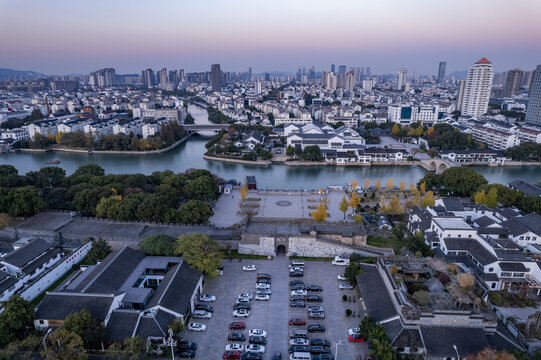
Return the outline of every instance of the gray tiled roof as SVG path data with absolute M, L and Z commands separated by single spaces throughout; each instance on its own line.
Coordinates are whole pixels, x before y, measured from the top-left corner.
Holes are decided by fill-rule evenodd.
M 139 317 L 139 311 L 131 311 L 117 310 L 112 312 L 111 316 L 108 322 L 106 330 L 107 330 L 106 337 L 107 341 L 123 341 L 127 337 L 132 337 L 135 328 Z
M 376 321 L 383 321 L 398 315 L 393 303 L 381 276 L 376 266 L 361 264 L 361 268 L 364 272 L 357 276 L 357 283 L 366 306 L 367 314 L 372 317 Z
M 485 265 L 496 262 L 497 258 L 488 250 L 475 239 L 471 238 L 444 238 L 443 240 L 447 249 L 453 251 L 467 251 L 483 265 Z
M 14 277 L 10 276 L 10 274 L 4 271 L 0 270 L 0 293 L 2 293 L 10 287 L 18 282 L 18 279 Z
M 45 240 L 41 239 L 37 239 L 30 242 L 24 246 L 5 256 L 0 260 L 15 266 L 21 268 L 54 246 Z
M 420 327 L 421 335 L 425 346 L 427 358 L 456 358 L 456 352 L 453 345 L 455 345 L 461 357 L 474 354 L 489 346 L 487 338 L 482 328 L 468 328 L 446 327 Z
M 69 315 L 80 311 L 86 309 L 95 317 L 102 321 L 104 321 L 113 302 L 114 298 L 113 294 L 87 294 L 64 292 L 48 292 L 38 307 L 35 316 L 36 319 L 52 320 L 63 320 Z

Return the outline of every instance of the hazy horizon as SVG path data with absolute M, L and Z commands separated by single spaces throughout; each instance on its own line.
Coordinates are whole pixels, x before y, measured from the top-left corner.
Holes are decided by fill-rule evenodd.
M 330 64 L 365 67 L 369 66 L 374 74 L 394 73 L 401 67 L 408 68 L 408 74 L 436 74 L 439 61 L 447 61 L 447 73 L 465 70 L 483 56 L 489 59 L 498 73 L 518 66 L 524 70 L 533 70 L 541 61 L 541 49 L 538 38 L 541 33 L 541 3 L 537 0 L 519 0 L 512 2 L 500 0 L 455 1 L 446 4 L 430 0 L 403 1 L 399 0 L 382 0 L 377 3 L 339 0 L 331 2 L 322 1 L 277 0 L 269 4 L 245 0 L 224 1 L 212 0 L 196 2 L 188 1 L 158 0 L 151 3 L 122 0 L 107 2 L 103 0 L 88 2 L 30 0 L 22 2 L 0 0 L 0 67 L 52 74 L 86 73 L 105 67 L 114 67 L 118 73 L 137 73 L 146 68 L 184 69 L 188 72 L 209 71 L 211 63 L 220 63 L 223 71 L 247 71 L 251 66 L 254 73 L 269 71 L 295 72 L 299 66 L 315 66 L 317 71 L 330 70 Z

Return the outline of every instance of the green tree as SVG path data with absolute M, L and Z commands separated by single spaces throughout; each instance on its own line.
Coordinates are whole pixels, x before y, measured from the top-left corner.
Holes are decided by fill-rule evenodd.
M 29 187 L 24 187 L 15 189 L 12 195 L 12 202 L 9 208 L 8 213 L 12 216 L 31 216 L 40 211 L 46 206 L 44 202 L 35 190 Z
M 295 150 L 290 144 L 286 149 L 286 156 L 289 156 L 290 157 L 295 155 Z
M 373 318 L 367 315 L 365 315 L 359 326 L 360 330 L 360 334 L 363 338 L 367 339 L 370 335 L 369 335 L 371 331 L 376 325 L 376 323 Z
M 498 205 L 498 192 L 496 188 L 492 187 L 487 194 L 486 199 L 486 205 L 489 207 L 497 207 Z
M 180 207 L 180 217 L 182 222 L 187 223 L 199 223 L 206 222 L 213 213 L 207 203 L 199 200 L 189 200 Z
M 201 176 L 189 181 L 185 187 L 185 192 L 188 197 L 192 199 L 203 200 L 212 200 L 216 199 L 216 183 L 211 176 Z
M 103 259 L 112 251 L 111 247 L 106 240 L 101 238 L 92 241 L 92 247 L 86 256 L 86 262 L 90 264 L 94 264 Z
M 87 360 L 87 355 L 84 350 L 83 341 L 80 336 L 62 327 L 60 327 L 49 335 L 46 339 L 46 350 L 43 350 L 40 354 L 48 360 Z
M 319 146 L 315 145 L 310 145 L 312 146 L 306 146 L 304 149 L 302 156 L 304 160 L 311 161 L 322 161 L 323 159 Z
M 0 346 L 4 346 L 9 343 L 14 341 L 23 339 L 28 333 L 33 325 L 34 315 L 34 310 L 30 302 L 26 301 L 19 295 L 13 295 L 8 301 L 4 303 L 4 311 L 0 315 Z
M 84 348 L 91 350 L 101 349 L 102 343 L 105 338 L 105 328 L 100 325 L 100 320 L 92 317 L 91 312 L 83 308 L 81 311 L 69 315 L 65 320 L 63 326 L 65 329 L 80 336 L 83 342 Z
M 115 194 L 111 196 L 102 198 L 96 207 L 96 216 L 99 218 L 104 218 L 115 219 L 117 215 L 118 208 L 119 208 L 122 202 L 121 198 Z
M 344 272 L 344 276 L 348 281 L 349 283 L 353 285 L 357 284 L 356 276 L 362 273 L 359 263 L 355 262 L 350 262 L 350 264 L 345 268 Z
M 207 277 L 211 278 L 217 275 L 215 271 L 221 266 L 222 258 L 222 254 L 217 243 L 204 234 L 195 233 L 193 234 L 187 234 L 180 236 L 177 240 L 176 252 L 182 255 L 187 264 L 196 269 L 204 273 Z
M 137 337 L 128 337 L 121 343 L 115 343 L 110 346 L 107 350 L 107 355 L 115 359 L 120 360 L 139 360 L 145 356 L 146 352 L 146 344 L 141 338 Z
M 33 184 L 42 189 L 47 189 L 60 186 L 65 179 L 66 174 L 64 169 L 57 167 L 42 167 L 39 171 L 35 172 L 30 172 L 26 174 L 27 180 L 31 180 Z
M 475 193 L 478 187 L 487 183 L 488 182 L 483 176 L 472 169 L 467 167 L 453 167 L 444 171 L 441 176 L 443 186 L 452 194 L 458 196 L 464 196 L 468 197 Z
M 5 349 L 0 349 L 0 360 L 9 360 L 13 359 L 24 360 L 34 360 L 36 357 L 36 352 L 38 352 L 42 341 L 42 337 L 38 334 L 33 334 L 28 336 L 21 340 L 13 342 L 7 345 Z
M 185 326 L 181 319 L 174 319 L 170 325 L 168 325 L 168 328 L 172 329 L 173 333 L 175 336 L 177 335 L 184 330 Z
M 163 234 L 153 234 L 142 241 L 140 245 L 140 250 L 147 255 L 162 256 L 174 256 L 176 252 L 176 238 Z

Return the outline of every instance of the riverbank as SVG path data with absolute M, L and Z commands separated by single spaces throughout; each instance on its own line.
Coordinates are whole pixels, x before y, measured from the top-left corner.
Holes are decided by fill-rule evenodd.
M 64 147 L 51 147 L 44 149 L 16 149 L 15 152 L 56 152 L 78 153 L 85 154 L 116 154 L 139 155 L 160 154 L 174 149 L 186 141 L 193 134 L 187 134 L 186 136 L 169 146 L 165 148 L 156 150 L 144 151 L 125 151 L 103 150 L 96 150 L 90 151 L 86 149 L 76 148 L 75 149 Z
M 383 166 L 420 166 L 420 161 L 413 161 L 379 162 L 372 162 L 368 163 L 356 162 L 338 163 L 334 162 L 327 162 L 305 161 L 275 161 L 278 163 L 284 164 L 290 166 L 345 166 L 360 167 Z
M 235 163 L 249 165 L 267 166 L 271 164 L 272 162 L 268 160 L 263 160 L 251 161 L 240 159 L 229 158 L 225 158 L 213 156 L 203 155 L 204 160 L 218 161 L 231 163 Z

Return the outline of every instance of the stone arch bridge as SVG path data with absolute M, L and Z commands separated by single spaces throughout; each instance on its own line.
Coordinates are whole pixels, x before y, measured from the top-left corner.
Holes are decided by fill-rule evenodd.
M 446 170 L 452 167 L 460 166 L 460 165 L 448 159 L 445 159 L 436 158 L 432 159 L 425 159 L 420 161 L 420 166 L 429 171 L 433 171 L 437 174 L 440 174 Z

